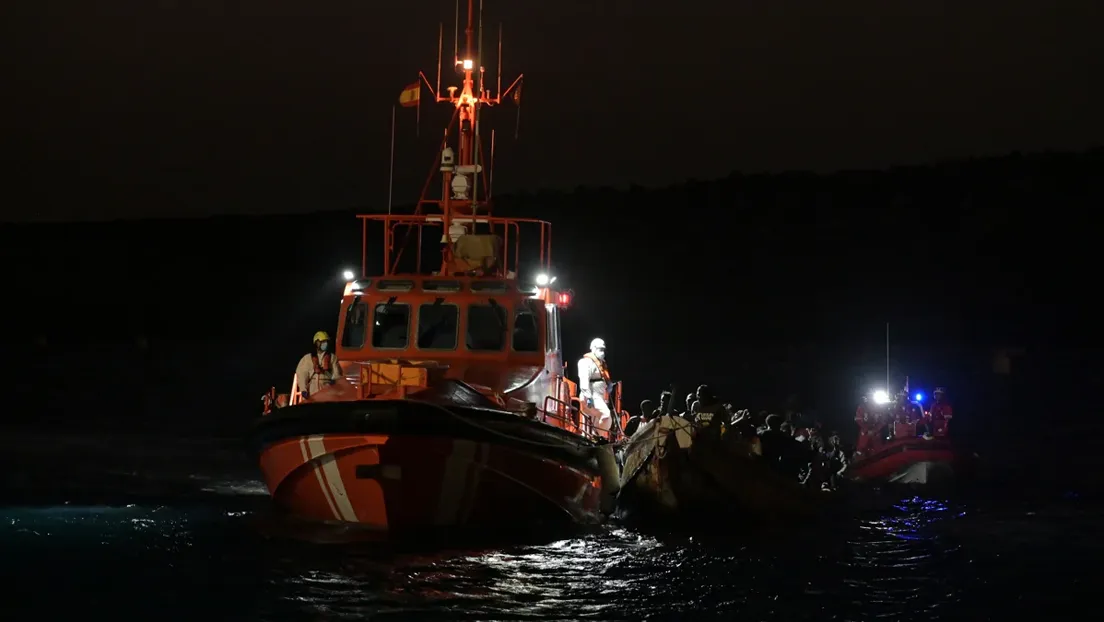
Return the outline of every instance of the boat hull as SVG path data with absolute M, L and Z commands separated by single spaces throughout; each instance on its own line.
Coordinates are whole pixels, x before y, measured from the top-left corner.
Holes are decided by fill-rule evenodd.
M 961 454 L 947 438 L 930 439 L 910 438 L 890 442 L 871 453 L 851 463 L 842 475 L 856 482 L 924 485 L 949 483 L 967 472 L 969 466 Z
M 264 480 L 276 504 L 300 518 L 358 524 L 382 532 L 444 528 L 506 526 L 515 527 L 539 523 L 587 523 L 599 520 L 601 482 L 593 444 L 559 429 L 506 412 L 468 407 L 450 407 L 408 400 L 309 403 L 283 409 L 258 423 L 256 436 Z
M 619 516 L 626 520 L 669 524 L 682 522 L 699 524 L 704 521 L 730 522 L 735 519 L 753 522 L 770 522 L 809 517 L 820 513 L 824 508 L 824 495 L 803 488 L 795 481 L 778 474 L 756 456 L 751 455 L 751 446 L 739 441 L 690 438 L 688 422 L 678 417 L 664 417 L 637 431 L 626 449 L 618 509 Z

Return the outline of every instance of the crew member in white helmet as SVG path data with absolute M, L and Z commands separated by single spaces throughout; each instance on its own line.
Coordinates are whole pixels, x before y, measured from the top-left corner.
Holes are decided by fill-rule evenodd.
M 608 437 L 612 422 L 611 412 L 608 404 L 610 383 L 610 375 L 605 361 L 606 345 L 603 339 L 595 337 L 590 344 L 590 351 L 578 361 L 579 395 L 583 413 L 587 416 L 594 431 L 599 436 Z

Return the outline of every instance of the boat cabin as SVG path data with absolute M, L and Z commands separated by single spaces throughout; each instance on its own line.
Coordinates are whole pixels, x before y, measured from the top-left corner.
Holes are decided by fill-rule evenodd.
M 546 353 L 559 351 L 559 305 L 547 305 L 539 295 L 538 288 L 503 279 L 460 278 L 404 276 L 397 278 L 362 278 L 348 284 L 344 298 L 337 346 L 339 359 L 348 360 L 390 359 L 437 360 L 463 359 L 542 364 Z
M 550 265 L 550 224 L 543 221 L 487 217 L 446 219 L 430 215 L 362 216 L 364 252 L 361 274 L 366 273 L 368 244 L 367 226 L 370 221 L 382 221 L 384 232 L 383 275 L 359 277 L 347 283 L 342 300 L 335 351 L 351 383 L 362 382 L 361 370 L 374 364 L 391 363 L 436 369 L 446 377 L 486 390 L 504 399 L 533 404 L 538 412 L 566 418 L 570 412 L 576 385 L 564 376 L 559 312 L 571 303 L 571 292 L 553 290 L 548 278 L 538 286 L 535 273 L 524 280 L 517 279 L 521 224 L 530 223 L 538 229 L 541 245 L 533 267 L 546 275 Z M 406 261 L 415 268 L 405 272 L 398 270 L 400 250 L 391 254 L 402 228 L 417 241 Z M 439 248 L 440 263 L 434 253 L 424 262 L 422 239 Z M 422 270 L 423 263 L 437 269 Z

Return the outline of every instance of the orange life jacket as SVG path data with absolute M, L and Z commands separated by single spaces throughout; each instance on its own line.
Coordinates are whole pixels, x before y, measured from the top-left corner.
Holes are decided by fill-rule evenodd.
M 611 377 L 607 366 L 605 362 L 597 357 L 592 353 L 588 353 L 584 356 L 594 362 L 599 371 L 602 381 L 608 384 L 611 382 Z M 588 382 L 591 381 L 588 377 Z
M 316 375 L 329 374 L 332 370 L 332 353 L 326 353 L 320 358 L 316 353 L 312 353 L 311 356 L 314 367 L 314 372 Z

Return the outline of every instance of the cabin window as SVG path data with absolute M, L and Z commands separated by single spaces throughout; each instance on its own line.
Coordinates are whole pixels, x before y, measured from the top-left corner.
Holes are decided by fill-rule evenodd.
M 457 292 L 461 290 L 461 285 L 460 281 L 452 280 L 427 280 L 423 282 L 422 286 L 425 291 Z
M 491 292 L 500 293 L 505 293 L 508 288 L 505 282 L 498 281 L 473 281 L 470 285 L 472 292 L 482 292 L 487 293 Z
M 404 349 L 408 346 L 410 311 L 409 305 L 398 303 L 387 304 L 382 302 L 375 307 L 372 331 L 372 347 L 379 349 Z
M 471 304 L 468 309 L 468 319 L 466 343 L 468 349 L 474 351 L 500 351 L 504 348 L 506 339 L 507 318 L 505 309 L 501 305 L 493 304 Z
M 414 286 L 414 281 L 402 279 L 391 279 L 389 280 L 380 280 L 377 287 L 381 291 L 397 291 L 401 292 L 406 291 L 410 291 Z
M 513 350 L 519 352 L 540 352 L 539 323 L 536 313 L 527 305 L 517 307 L 515 313 L 513 336 Z
M 459 307 L 453 304 L 421 304 L 419 310 L 417 348 L 424 350 L 451 350 L 456 348 L 458 339 Z
M 341 347 L 349 349 L 359 349 L 364 346 L 367 335 L 367 305 L 360 300 L 356 300 L 346 308 L 345 321 L 342 334 Z

